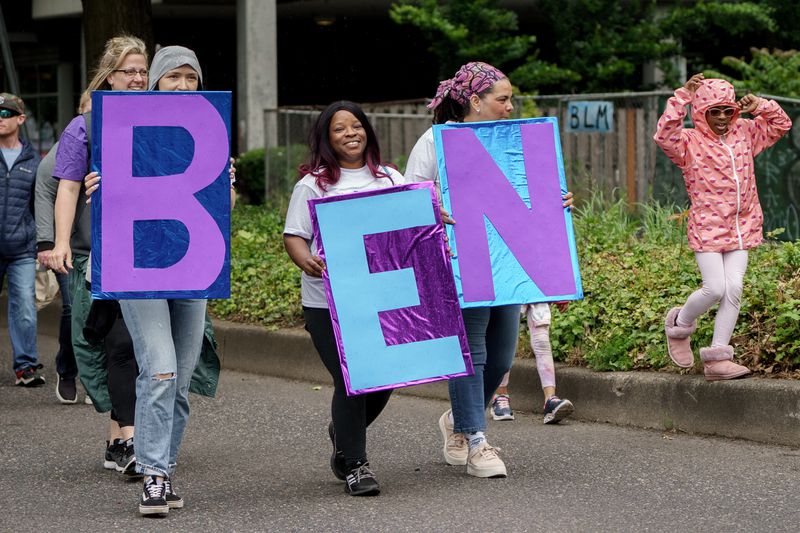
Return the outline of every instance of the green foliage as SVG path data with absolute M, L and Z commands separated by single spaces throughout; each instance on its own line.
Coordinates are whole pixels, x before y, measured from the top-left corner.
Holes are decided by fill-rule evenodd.
M 278 146 L 269 149 L 270 191 L 273 198 L 282 197 L 289 191 L 294 183 L 298 178 L 298 167 L 306 160 L 308 153 L 308 147 L 302 143 L 288 146 Z M 260 205 L 264 203 L 265 193 L 265 148 L 257 148 L 241 154 L 236 160 L 237 176 L 237 189 L 245 204 Z
M 499 68 L 508 63 L 524 56 L 535 42 L 535 36 L 513 35 L 518 29 L 517 15 L 513 11 L 499 8 L 496 0 L 452 0 L 445 2 L 434 0 L 403 0 L 390 8 L 390 16 L 397 24 L 409 24 L 417 27 L 431 44 L 430 50 L 438 60 L 440 79 L 449 78 L 464 63 L 475 60 L 485 61 Z
M 795 50 L 785 51 L 751 48 L 752 59 L 748 62 L 742 58 L 726 57 L 722 60 L 723 64 L 737 73 L 737 77 L 727 76 L 719 71 L 707 70 L 706 75 L 710 77 L 720 77 L 726 79 L 732 83 L 738 92 L 750 91 L 759 93 L 800 98 L 800 53 Z
M 552 312 L 551 341 L 557 358 L 598 370 L 667 369 L 678 371 L 668 360 L 663 329 L 663 318 L 668 309 L 681 303 L 700 286 L 700 278 L 693 254 L 686 244 L 685 212 L 672 206 L 642 205 L 636 215 L 630 213 L 624 201 L 611 202 L 596 194 L 575 210 L 575 228 L 585 300 L 571 303 L 566 313 Z M 283 249 L 282 238 L 284 211 L 275 207 L 236 206 L 232 222 L 232 299 L 212 301 L 211 308 L 215 316 L 226 319 L 260 324 L 273 328 L 295 325 L 301 322 L 299 271 L 292 263 Z M 754 369 L 769 372 L 800 370 L 800 242 L 775 243 L 771 242 L 752 250 L 742 301 L 741 313 L 732 341 L 738 357 Z M 692 339 L 695 352 L 710 343 L 713 333 L 713 311 L 699 319 L 699 327 Z M 529 340 L 523 330 L 520 343 L 520 356 L 530 356 Z
M 295 325 L 302 319 L 299 270 L 293 264 L 284 250 L 282 238 L 285 211 L 274 207 L 239 205 L 232 211 L 231 232 L 231 299 L 210 301 L 210 310 L 214 316 L 223 319 L 258 324 L 273 328 Z
M 264 199 L 265 181 L 265 152 L 264 148 L 257 148 L 241 154 L 236 160 L 235 164 L 237 171 L 237 178 L 236 187 L 242 201 L 249 204 L 263 204 Z
M 693 253 L 686 244 L 685 215 L 680 208 L 651 205 L 640 206 L 639 215 L 631 215 L 622 200 L 610 205 L 599 196 L 576 209 L 575 228 L 586 300 L 572 303 L 565 314 L 554 313 L 551 335 L 555 353 L 571 362 L 583 364 L 598 370 L 615 370 L 676 368 L 669 363 L 663 332 L 663 318 L 669 308 L 681 304 L 701 283 Z M 740 318 L 732 341 L 740 358 L 752 368 L 767 371 L 790 371 L 800 367 L 800 242 L 768 243 L 751 251 L 750 266 L 746 277 Z M 701 346 L 708 346 L 713 335 L 713 311 L 699 319 L 699 328 L 692 339 L 695 354 Z

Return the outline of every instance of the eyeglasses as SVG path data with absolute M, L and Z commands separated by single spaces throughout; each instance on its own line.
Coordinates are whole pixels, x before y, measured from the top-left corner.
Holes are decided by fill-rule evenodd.
M 20 113 L 7 109 L 0 109 L 0 118 L 5 119 L 11 118 L 20 115 Z
M 724 117 L 728 118 L 733 116 L 736 110 L 732 107 L 726 107 L 724 108 L 712 108 L 708 110 L 708 114 L 713 117 L 717 118 Z
M 124 74 L 127 78 L 132 79 L 138 74 L 143 78 L 146 78 L 148 75 L 148 69 L 142 69 L 138 70 L 133 68 L 127 69 L 116 69 L 112 72 L 120 72 Z

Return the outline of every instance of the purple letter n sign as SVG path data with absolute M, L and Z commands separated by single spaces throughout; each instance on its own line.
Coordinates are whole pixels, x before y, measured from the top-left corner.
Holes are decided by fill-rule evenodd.
M 465 308 L 581 299 L 582 290 L 570 212 L 562 207 L 562 195 L 567 193 L 556 118 L 531 119 L 437 125 L 433 127 L 444 207 L 452 214 L 456 224 L 448 227 L 451 247 L 455 253 L 454 271 L 461 306 Z
M 325 260 L 327 266 L 323 276 L 347 392 L 351 395 L 424 383 L 474 373 L 445 244 L 439 208 L 431 183 L 405 185 L 346 195 L 313 199 L 309 202 L 319 256 Z
M 230 294 L 230 196 L 229 173 L 231 96 L 229 92 L 96 92 L 92 96 L 92 168 L 102 175 L 101 186 L 92 198 L 92 296 L 99 299 L 168 298 L 227 298 Z

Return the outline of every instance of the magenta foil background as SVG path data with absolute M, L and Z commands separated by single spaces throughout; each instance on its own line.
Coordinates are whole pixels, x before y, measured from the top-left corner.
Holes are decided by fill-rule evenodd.
M 446 337 L 458 336 L 466 372 L 444 375 L 356 390 L 351 389 L 347 358 L 343 345 L 336 304 L 332 294 L 328 270 L 322 273 L 341 365 L 348 395 L 360 394 L 434 382 L 456 377 L 470 375 L 474 373 L 454 279 L 450 257 L 446 247 L 439 203 L 432 182 L 423 182 L 345 195 L 308 200 L 319 256 L 325 261 L 324 237 L 321 233 L 315 210 L 317 204 L 392 193 L 405 190 L 428 189 L 436 224 L 409 228 L 395 231 L 365 235 L 363 239 L 370 273 L 413 268 L 421 305 L 378 312 L 379 319 L 386 345 L 390 346 Z

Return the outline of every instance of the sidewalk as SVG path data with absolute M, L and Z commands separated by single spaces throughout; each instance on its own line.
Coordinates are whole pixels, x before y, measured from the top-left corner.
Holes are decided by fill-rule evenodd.
M 575 419 L 662 430 L 675 430 L 692 434 L 713 435 L 800 447 L 800 381 L 756 378 L 709 383 L 700 375 L 681 375 L 652 372 L 595 372 L 582 368 L 559 366 L 557 370 L 558 395 L 570 399 L 576 406 Z M 214 320 L 222 368 L 303 381 L 329 383 L 330 377 L 320 361 L 308 334 L 300 328 L 272 332 L 260 327 Z M 514 361 L 510 389 L 515 410 L 540 412 L 543 400 L 534 361 L 518 359 Z M 57 302 L 38 313 L 40 334 L 57 336 L 60 307 Z M 445 400 L 448 396 L 446 381 L 402 389 L 402 393 Z

